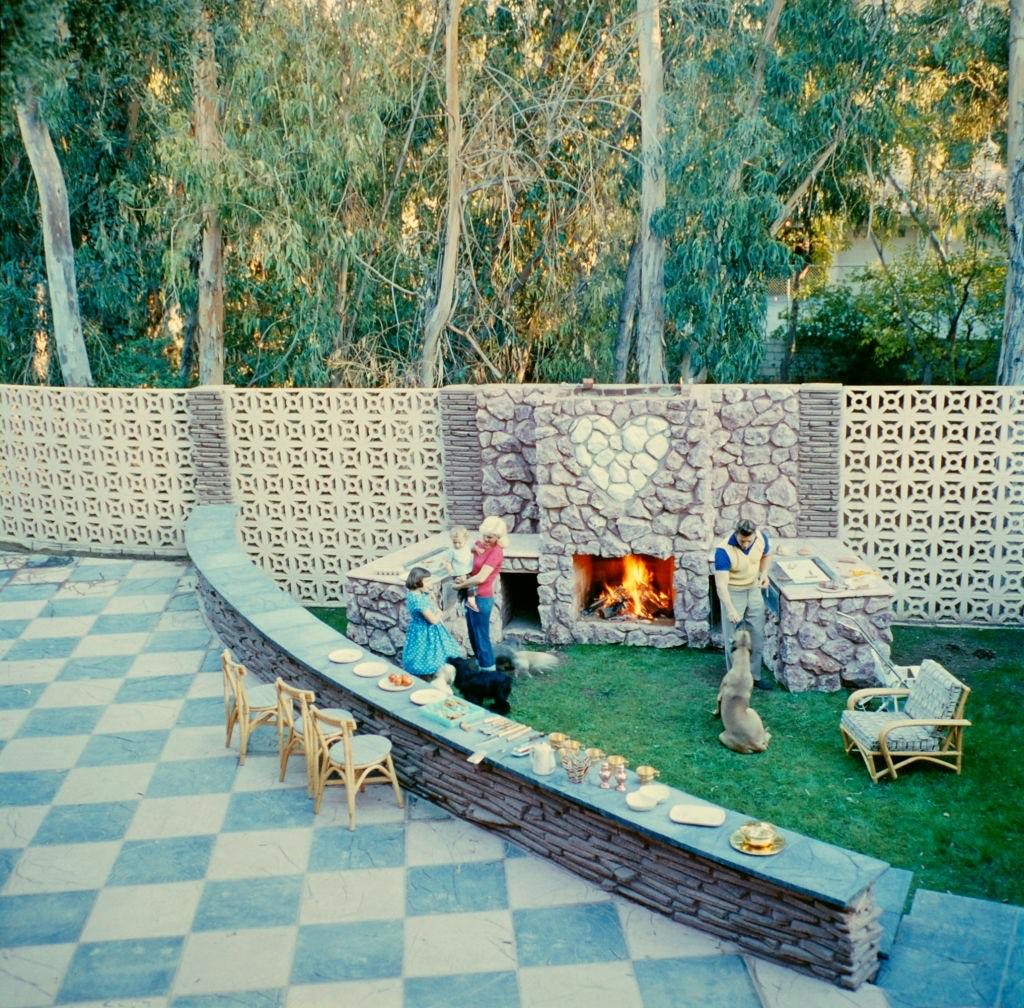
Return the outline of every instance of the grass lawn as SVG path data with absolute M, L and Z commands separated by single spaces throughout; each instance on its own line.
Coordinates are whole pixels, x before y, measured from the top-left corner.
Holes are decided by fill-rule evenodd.
M 927 656 L 937 659 L 971 687 L 962 775 L 922 764 L 900 772 L 899 780 L 872 784 L 858 755 L 845 756 L 837 724 L 848 694 L 756 692 L 754 702 L 773 738 L 766 754 L 740 756 L 719 744 L 720 722 L 711 715 L 724 663 L 720 652 L 578 645 L 566 648 L 563 667 L 548 676 L 517 682 L 513 696 L 514 717 L 546 731 L 565 731 L 588 744 L 627 756 L 631 766 L 647 763 L 659 768 L 663 782 L 744 813 L 873 856 L 914 872 L 914 886 L 1024 905 L 1024 884 L 1019 845 L 1024 829 L 1024 631 L 896 627 L 893 657 L 898 664 L 915 664 Z M 343 632 L 344 610 L 314 608 L 313 613 Z

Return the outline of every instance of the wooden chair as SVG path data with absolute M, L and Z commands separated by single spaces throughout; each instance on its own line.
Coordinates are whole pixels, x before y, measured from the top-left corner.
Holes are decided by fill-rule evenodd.
M 226 727 L 226 747 L 230 747 L 233 730 L 237 723 L 239 730 L 239 763 L 244 766 L 249 738 L 253 731 L 261 725 L 274 723 L 278 715 L 277 693 L 274 686 L 269 684 L 259 684 L 248 690 L 245 681 L 247 670 L 244 666 L 234 661 L 229 650 L 225 649 L 222 655 Z
M 277 694 L 277 722 L 279 742 L 279 781 L 284 781 L 288 762 L 291 756 L 301 751 L 305 758 L 308 792 L 312 797 L 316 778 L 317 756 L 317 741 L 308 726 L 312 723 L 309 712 L 316 699 L 314 692 L 290 686 L 278 677 L 274 684 Z M 351 713 L 344 709 L 331 708 L 323 712 L 340 719 L 352 719 Z
M 391 741 L 385 737 L 377 735 L 354 735 L 356 724 L 353 718 L 334 716 L 313 706 L 310 711 L 316 739 L 318 755 L 314 791 L 314 814 L 319 812 L 325 788 L 333 778 L 345 786 L 348 809 L 350 831 L 355 831 L 355 808 L 356 792 L 362 790 L 367 783 L 390 783 L 394 791 L 398 806 L 403 807 L 404 801 L 391 756 Z
M 925 660 L 908 688 L 862 689 L 851 694 L 839 726 L 847 754 L 857 748 L 873 781 L 889 776 L 896 780 L 898 770 L 913 762 L 920 761 L 936 764 L 961 773 L 963 751 L 963 729 L 972 723 L 962 717 L 971 690 L 935 661 Z M 895 710 L 865 709 L 874 701 L 894 704 Z

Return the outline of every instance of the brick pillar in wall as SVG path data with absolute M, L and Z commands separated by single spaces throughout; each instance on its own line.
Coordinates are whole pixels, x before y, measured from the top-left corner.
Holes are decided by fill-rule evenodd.
M 442 437 L 443 481 L 448 522 L 453 525 L 461 524 L 470 529 L 476 529 L 482 520 L 482 468 L 480 442 L 477 420 L 477 392 L 472 386 L 450 386 L 440 390 L 438 396 Z
M 799 386 L 800 419 L 799 424 L 799 493 L 800 507 L 797 519 L 797 532 L 800 537 L 837 537 L 839 533 L 841 458 L 842 386 L 835 384 L 808 384 Z
M 201 386 L 188 391 L 187 397 L 196 500 L 196 505 L 233 503 L 229 439 L 227 421 L 228 395 L 233 386 Z

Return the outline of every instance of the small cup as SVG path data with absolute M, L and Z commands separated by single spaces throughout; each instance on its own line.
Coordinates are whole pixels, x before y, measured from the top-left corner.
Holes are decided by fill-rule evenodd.
M 636 774 L 641 785 L 650 784 L 660 775 L 660 772 L 652 766 L 646 765 L 641 765 L 636 768 Z
M 760 821 L 752 821 L 744 824 L 740 829 L 744 844 L 749 847 L 759 849 L 771 847 L 777 838 L 777 830 L 771 823 Z

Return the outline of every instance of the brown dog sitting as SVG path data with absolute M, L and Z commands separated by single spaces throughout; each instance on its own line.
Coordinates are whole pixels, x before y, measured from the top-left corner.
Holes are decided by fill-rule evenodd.
M 740 623 L 733 638 L 731 668 L 722 679 L 716 705 L 716 714 L 720 714 L 725 730 L 720 733 L 719 738 L 723 745 L 741 754 L 764 752 L 768 747 L 771 737 L 764 727 L 760 717 L 749 705 L 753 684 L 750 662 L 751 656 L 751 632 Z

